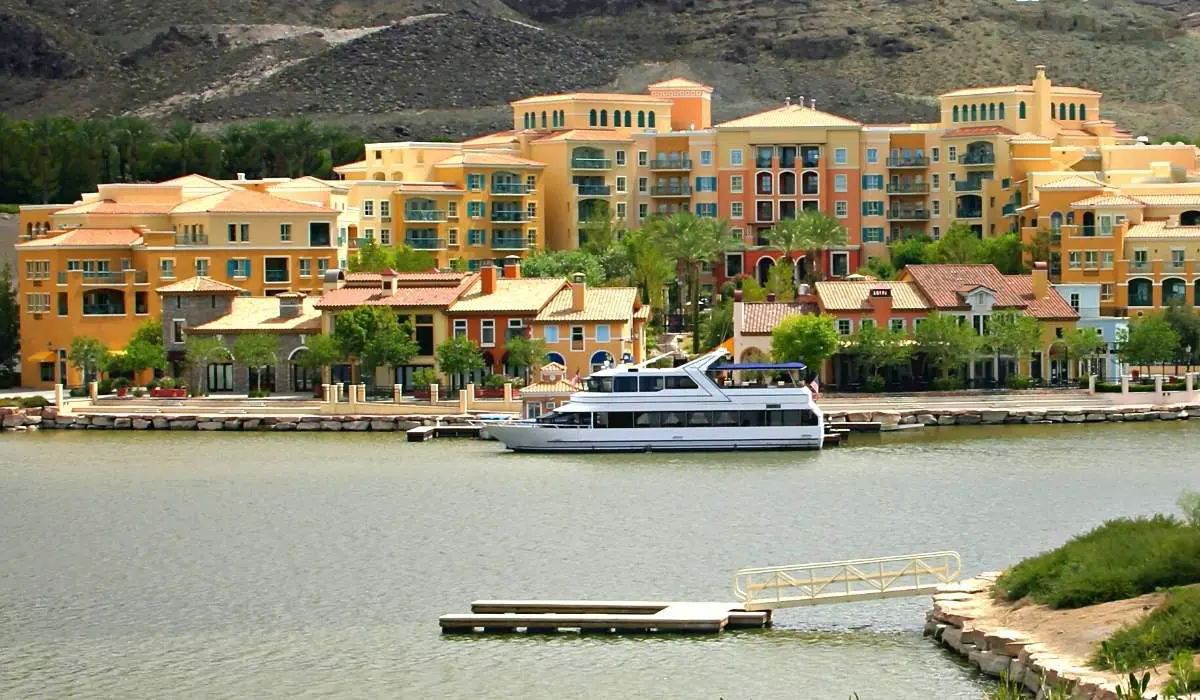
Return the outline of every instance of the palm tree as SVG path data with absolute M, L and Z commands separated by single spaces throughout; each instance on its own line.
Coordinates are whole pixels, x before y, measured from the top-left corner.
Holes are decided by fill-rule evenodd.
M 692 310 L 693 353 L 698 353 L 700 349 L 699 318 L 699 277 L 701 264 L 716 262 L 727 251 L 736 247 L 740 244 L 730 233 L 727 221 L 708 218 L 699 219 L 689 212 L 679 212 L 668 217 L 654 220 L 650 225 L 665 254 L 684 267 L 687 286 L 690 291 Z
M 166 135 L 168 141 L 179 148 L 180 175 L 188 175 L 188 156 L 193 147 L 194 142 L 199 134 L 192 123 L 185 121 L 176 121 L 171 124 Z
M 812 264 L 810 272 L 817 272 L 819 267 L 816 253 L 832 246 L 847 244 L 847 231 L 837 219 L 815 210 L 805 210 L 797 219 L 779 221 L 775 227 L 765 234 L 772 246 L 781 249 L 789 260 L 792 253 L 802 249 Z
M 663 253 L 663 248 L 656 240 L 653 230 L 648 227 L 626 231 L 620 242 L 630 263 L 633 280 L 641 289 L 642 301 L 650 305 L 653 310 L 660 311 L 665 308 L 665 296 L 666 286 L 675 273 L 671 260 Z

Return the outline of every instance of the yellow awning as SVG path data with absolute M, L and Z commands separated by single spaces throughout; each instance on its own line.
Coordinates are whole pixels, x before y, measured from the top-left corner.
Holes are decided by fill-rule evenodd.
M 56 358 L 54 351 L 43 351 L 41 352 L 35 353 L 27 358 L 27 361 L 41 363 L 50 362 L 54 362 Z
M 124 356 L 127 352 L 124 350 L 109 350 L 108 353 L 111 356 Z

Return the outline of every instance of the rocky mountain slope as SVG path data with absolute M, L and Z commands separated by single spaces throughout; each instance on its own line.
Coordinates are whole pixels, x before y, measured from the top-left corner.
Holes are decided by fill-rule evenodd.
M 732 118 L 798 95 L 817 98 L 819 107 L 873 122 L 931 118 L 936 92 L 963 86 L 1028 80 L 1036 63 L 1047 63 L 1053 80 L 1104 90 L 1108 114 L 1141 134 L 1198 133 L 1200 102 L 1200 0 L 616 0 L 193 0 L 91 0 L 67 4 L 52 0 L 0 0 L 0 109 L 13 115 L 123 113 L 215 123 L 299 114 L 361 126 L 379 137 L 458 137 L 509 124 L 507 101 L 532 94 L 579 89 L 638 90 L 655 80 L 680 74 L 714 84 L 716 118 Z

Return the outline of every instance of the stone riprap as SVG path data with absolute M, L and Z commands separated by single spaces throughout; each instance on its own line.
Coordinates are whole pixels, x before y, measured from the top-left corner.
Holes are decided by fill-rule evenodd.
M 897 410 L 855 411 L 830 411 L 825 414 L 826 421 L 832 428 L 843 422 L 878 422 L 886 429 L 894 426 L 918 424 L 929 426 L 1024 424 L 1044 424 L 1187 420 L 1191 418 L 1200 418 L 1200 404 L 1147 404 L 1139 405 L 1092 406 L 1076 408 L 938 408 L 934 406 Z
M 382 432 L 401 432 L 420 426 L 447 425 L 466 425 L 471 415 L 437 415 L 415 414 L 391 416 L 354 416 L 305 415 L 236 417 L 187 414 L 153 415 L 129 414 L 59 415 L 54 408 L 40 409 L 3 409 L 2 424 L 5 431 L 24 431 L 44 429 L 77 430 L 190 430 L 213 431 L 313 431 Z

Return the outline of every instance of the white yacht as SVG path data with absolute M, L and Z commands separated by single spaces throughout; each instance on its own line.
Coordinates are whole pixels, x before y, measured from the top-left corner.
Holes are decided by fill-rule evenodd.
M 762 364 L 724 364 L 725 350 L 717 350 L 676 368 L 650 368 L 658 357 L 636 365 L 623 365 L 597 372 L 586 379 L 586 390 L 572 394 L 569 402 L 534 420 L 488 424 L 487 433 L 514 451 L 566 452 L 572 451 L 732 450 L 737 449 L 820 449 L 824 435 L 824 418 L 803 378 L 805 367 L 802 363 Z

